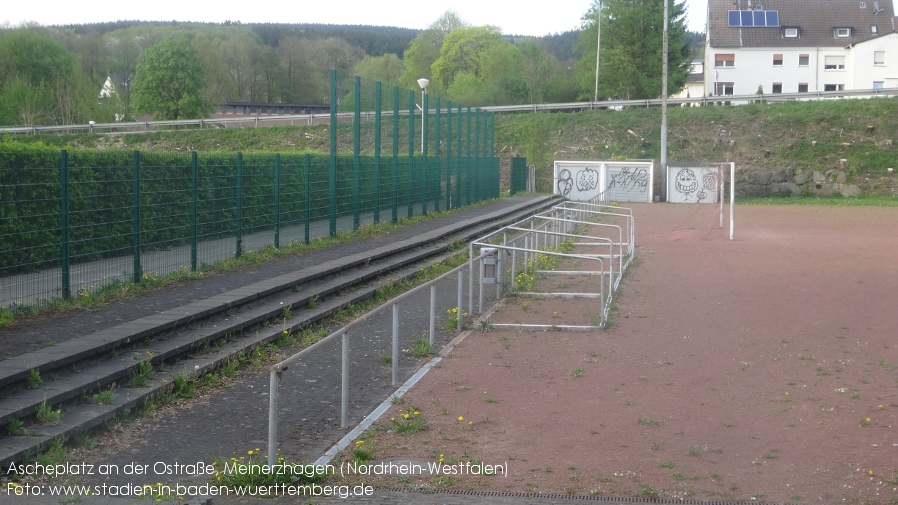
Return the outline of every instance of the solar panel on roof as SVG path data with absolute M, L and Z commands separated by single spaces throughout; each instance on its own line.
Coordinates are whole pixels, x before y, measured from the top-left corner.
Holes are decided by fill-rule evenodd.
M 740 11 L 734 10 L 730 10 L 728 13 L 728 25 L 732 27 L 737 27 L 741 25 L 740 20 Z
M 778 11 L 774 10 L 728 10 L 728 26 L 733 27 L 779 27 Z

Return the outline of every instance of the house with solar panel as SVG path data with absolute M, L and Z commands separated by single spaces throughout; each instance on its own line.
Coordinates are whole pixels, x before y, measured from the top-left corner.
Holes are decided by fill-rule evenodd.
M 893 0 L 709 0 L 708 9 L 704 80 L 706 96 L 745 95 L 756 94 L 759 90 L 765 94 L 893 88 L 898 87 L 898 36 Z

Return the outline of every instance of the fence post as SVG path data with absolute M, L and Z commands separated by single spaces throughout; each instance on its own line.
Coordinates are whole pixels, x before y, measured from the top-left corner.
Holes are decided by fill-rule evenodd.
M 392 119 L 393 123 L 392 158 L 392 189 L 393 193 L 392 206 L 392 215 L 391 219 L 394 224 L 398 221 L 399 189 L 398 182 L 399 150 L 399 90 L 398 86 L 393 86 L 393 115 Z
M 381 81 L 375 81 L 375 125 L 374 132 L 375 136 L 374 145 L 374 169 L 375 191 L 374 200 L 373 219 L 375 224 L 380 221 L 381 197 L 381 128 L 382 116 L 381 112 L 382 104 L 382 85 Z
M 311 185 L 310 181 L 311 173 L 311 155 L 307 154 L 304 157 L 305 181 L 305 220 L 304 241 L 307 246 L 310 242 L 311 209 Z
M 475 151 L 476 167 L 475 172 L 478 176 L 478 180 L 474 188 L 475 192 L 474 201 L 481 201 L 483 191 L 482 191 L 484 171 L 483 156 L 481 150 L 481 109 L 477 107 L 475 114 Z
M 355 75 L 354 84 L 354 115 L 353 134 L 354 138 L 353 159 L 354 174 L 353 179 L 353 230 L 357 230 L 360 225 L 360 169 L 360 147 L 361 95 L 361 78 Z
M 457 296 L 457 308 L 456 306 L 457 314 L 457 332 L 461 333 L 463 326 L 462 316 L 463 312 L 463 289 L 464 269 L 459 269 L 458 275 Z
M 447 100 L 446 148 L 446 192 L 445 209 L 450 211 L 452 200 L 452 145 L 452 102 Z
M 132 241 L 133 249 L 132 253 L 133 257 L 133 283 L 140 283 L 142 275 L 141 260 L 141 237 L 140 186 L 140 158 L 139 151 L 133 151 L 133 168 L 132 191 Z
M 277 367 L 272 369 L 270 375 L 269 398 L 269 423 L 268 446 L 268 464 L 271 469 L 275 466 L 277 450 L 278 426 L 279 396 L 279 385 L 283 368 Z
M 394 386 L 398 385 L 398 366 L 399 356 L 398 351 L 399 347 L 398 343 L 399 339 L 399 306 L 395 302 L 392 306 L 392 352 L 392 371 L 391 384 Z
M 236 208 L 237 214 L 236 221 L 236 244 L 235 257 L 240 258 L 242 254 L 242 231 L 243 209 L 242 189 L 243 179 L 243 154 L 240 152 L 237 153 L 236 180 Z
M 337 110 L 336 73 L 336 69 L 330 69 L 330 134 L 329 179 L 329 208 L 330 236 L 335 237 L 337 224 L 336 217 L 336 192 L 337 138 Z
M 69 205 L 68 188 L 69 184 L 68 163 L 68 154 L 67 150 L 61 150 L 60 155 L 60 171 L 61 183 L 60 206 L 61 252 L 60 250 L 61 262 L 61 275 L 62 295 L 65 300 L 71 299 L 70 258 L 69 227 Z
M 423 175 L 422 191 L 416 193 L 422 195 L 422 215 L 426 215 L 427 211 L 428 201 L 430 197 L 430 193 L 428 183 L 429 179 L 428 174 L 428 127 L 429 119 L 428 100 L 429 96 L 425 93 L 422 93 L 422 147 L 421 151 L 422 157 L 422 177 Z
M 190 234 L 190 253 L 191 271 L 196 272 L 198 265 L 197 253 L 198 247 L 198 232 L 197 228 L 198 216 L 198 160 L 196 151 L 191 151 L 191 189 Z
M 440 151 L 441 110 L 441 106 L 439 97 L 435 97 L 435 123 L 436 125 L 434 134 L 435 136 L 434 142 L 435 146 L 435 184 L 432 184 L 434 196 L 434 210 L 439 212 L 440 208 L 441 187 L 442 177 Z
M 462 207 L 464 203 L 461 198 L 462 178 L 461 170 L 462 150 L 462 114 L 463 112 L 462 105 L 459 104 L 457 110 L 457 136 L 456 176 L 456 195 L 454 208 Z
M 429 332 L 429 343 L 431 346 L 434 344 L 435 334 L 435 322 L 436 318 L 435 314 L 436 308 L 436 285 L 431 283 L 430 294 L 430 309 Z
M 415 190 L 415 113 L 415 99 L 413 90 L 409 90 L 408 96 L 409 100 L 409 148 L 408 152 L 410 181 L 408 182 L 407 201 L 407 217 L 410 218 L 413 216 L 413 210 Z
M 341 397 L 341 428 L 348 427 L 349 374 L 349 337 L 348 333 L 344 331 L 342 335 L 342 361 L 341 388 L 342 392 Z
M 274 176 L 274 244 L 275 248 L 280 248 L 280 153 L 275 153 Z
M 471 179 L 472 167 L 472 154 L 471 129 L 472 115 L 471 106 L 467 106 L 467 117 L 466 140 L 467 161 L 465 170 L 466 188 L 465 204 L 470 204 L 472 201 L 472 183 Z

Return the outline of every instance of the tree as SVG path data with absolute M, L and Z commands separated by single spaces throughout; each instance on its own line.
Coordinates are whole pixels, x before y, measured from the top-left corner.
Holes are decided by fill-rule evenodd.
M 354 66 L 354 74 L 370 80 L 380 81 L 385 84 L 398 85 L 405 70 L 403 63 L 395 54 L 388 53 L 381 56 L 367 56 Z
M 599 5 L 604 6 L 601 10 L 601 58 L 599 64 L 599 96 L 632 99 L 655 98 L 661 95 L 662 72 L 663 2 L 658 0 L 595 0 L 589 11 L 583 16 L 583 26 L 577 48 L 581 58 L 575 66 L 575 74 L 580 87 L 580 99 L 591 99 L 594 95 Z M 685 1 L 678 3 L 674 0 L 669 7 L 668 41 L 668 93 L 676 92 L 684 86 L 689 71 L 690 53 L 685 22 Z
M 454 11 L 449 10 L 416 37 L 410 44 L 403 56 L 406 70 L 401 79 L 400 84 L 411 89 L 417 89 L 417 79 L 422 78 L 432 78 L 432 65 L 439 58 L 444 39 L 453 30 L 464 28 L 468 26 Z
M 168 38 L 153 45 L 140 57 L 136 69 L 131 104 L 135 113 L 152 113 L 154 118 L 172 120 L 196 118 L 203 118 L 211 112 L 212 106 L 204 97 L 206 67 L 186 38 Z
M 81 122 L 90 119 L 102 120 L 96 114 L 96 104 L 99 88 L 92 85 L 87 77 L 76 64 L 74 56 L 56 39 L 41 32 L 40 27 L 28 27 L 17 29 L 0 31 L 0 124 L 22 124 L 27 125 Z
M 452 31 L 444 39 L 439 56 L 432 66 L 432 82 L 440 89 L 449 89 L 456 77 L 461 74 L 467 74 L 481 80 L 491 69 L 485 64 L 484 56 L 491 51 L 499 50 L 500 46 L 510 44 L 503 38 L 499 27 L 485 26 L 481 27 L 460 28 Z

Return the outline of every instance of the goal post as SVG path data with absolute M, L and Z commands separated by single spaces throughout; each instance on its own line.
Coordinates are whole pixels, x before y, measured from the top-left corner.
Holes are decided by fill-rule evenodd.
M 669 163 L 666 168 L 666 194 L 668 203 L 710 204 L 719 203 L 719 227 L 724 228 L 724 209 L 726 202 L 726 182 L 729 178 L 729 230 L 730 240 L 734 239 L 735 168 L 735 162 L 693 162 L 689 163 Z

